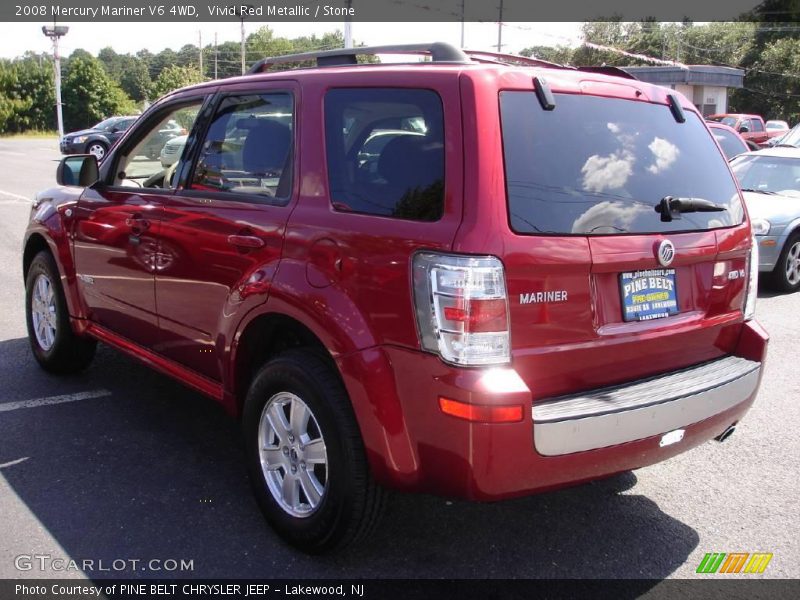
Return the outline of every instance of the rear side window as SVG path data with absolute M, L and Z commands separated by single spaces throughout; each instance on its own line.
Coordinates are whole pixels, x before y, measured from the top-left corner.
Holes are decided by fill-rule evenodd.
M 757 132 L 762 132 L 764 131 L 764 127 L 761 121 L 757 119 L 751 119 L 750 121 L 752 128 L 751 130 Z
M 435 221 L 442 217 L 444 197 L 444 138 L 442 105 L 439 96 L 431 90 L 412 89 L 347 88 L 328 90 L 325 99 L 325 130 L 328 176 L 331 200 L 336 210 L 423 221 Z
M 556 94 L 556 107 L 551 111 L 543 110 L 534 93 L 526 91 L 507 91 L 500 94 L 501 117 L 510 223 L 513 230 L 520 233 L 568 234 L 585 235 L 707 230 L 742 223 L 743 213 L 740 197 L 725 160 L 702 122 L 695 113 L 687 111 L 685 123 L 677 123 L 667 106 L 637 101 L 576 94 Z M 666 196 L 702 198 L 725 207 L 721 212 L 684 213 L 681 219 L 663 223 L 654 207 Z
M 272 200 L 279 205 L 288 203 L 291 188 L 293 132 L 293 102 L 290 93 L 278 92 L 274 93 L 235 95 L 225 97 L 220 102 L 201 147 L 201 151 L 190 186 L 194 190 L 238 193 Z

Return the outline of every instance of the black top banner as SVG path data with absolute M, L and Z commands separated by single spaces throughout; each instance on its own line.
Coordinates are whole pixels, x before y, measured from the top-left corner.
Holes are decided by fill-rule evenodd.
M 401 0 L 253 1 L 238 2 L 222 0 L 126 0 L 121 2 L 90 0 L 13 0 L 0 4 L 0 21 L 115 22 L 214 22 L 243 19 L 258 22 L 340 22 L 347 19 L 357 22 L 427 22 L 436 21 L 499 22 L 546 22 L 620 19 L 630 21 L 652 18 L 661 21 L 725 21 L 738 19 L 755 20 L 763 15 L 774 21 L 791 21 L 800 14 L 790 0 L 727 0 L 723 2 L 698 2 L 694 0 L 566 0 L 548 1 L 526 0 Z

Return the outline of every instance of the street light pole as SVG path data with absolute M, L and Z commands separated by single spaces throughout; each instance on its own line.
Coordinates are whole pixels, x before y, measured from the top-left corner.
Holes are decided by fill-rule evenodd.
M 59 140 L 63 137 L 64 133 L 61 90 L 61 80 L 60 57 L 58 45 L 59 38 L 65 35 L 69 29 L 67 26 L 54 26 L 53 27 L 43 26 L 42 29 L 44 35 L 51 39 L 53 43 L 54 67 L 54 80 L 56 100 L 56 109 Z
M 345 17 L 344 26 L 344 48 L 353 48 L 352 33 L 352 21 L 349 15 L 352 4 L 352 0 L 346 0 L 347 13 Z

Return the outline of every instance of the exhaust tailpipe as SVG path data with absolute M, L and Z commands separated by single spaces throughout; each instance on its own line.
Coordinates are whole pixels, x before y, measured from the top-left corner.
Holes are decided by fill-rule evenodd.
M 721 434 L 714 438 L 718 442 L 723 442 L 729 438 L 735 432 L 736 426 L 731 424 L 727 429 L 724 430 Z

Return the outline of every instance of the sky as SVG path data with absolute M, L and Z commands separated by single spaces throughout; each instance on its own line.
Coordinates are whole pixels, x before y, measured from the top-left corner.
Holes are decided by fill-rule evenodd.
M 119 53 L 134 53 L 144 48 L 154 53 L 169 47 L 176 51 L 186 44 L 198 44 L 198 34 L 202 35 L 203 45 L 213 43 L 215 32 L 219 43 L 240 40 L 240 22 L 235 21 L 214 23 L 69 23 L 69 33 L 60 41 L 61 53 L 68 56 L 75 49 L 82 48 L 95 55 L 100 49 L 109 46 Z M 375 45 L 440 41 L 460 45 L 461 24 L 457 22 L 431 23 L 369 23 L 355 22 L 351 27 L 355 42 Z M 578 45 L 580 38 L 580 23 L 506 23 L 502 32 L 503 52 L 515 53 L 526 47 L 534 45 Z M 0 57 L 12 58 L 30 50 L 37 52 L 51 52 L 50 41 L 42 34 L 41 28 L 46 22 L 12 23 L 0 23 Z M 481 50 L 496 50 L 498 27 L 496 23 L 465 23 L 465 48 Z M 314 34 L 320 35 L 328 31 L 343 30 L 343 23 L 285 23 L 269 23 L 277 36 L 292 37 Z M 245 21 L 246 34 L 267 23 Z

